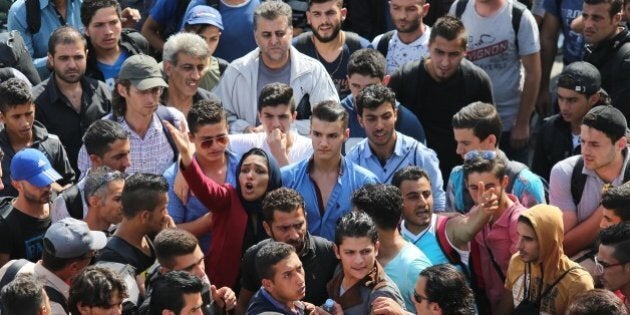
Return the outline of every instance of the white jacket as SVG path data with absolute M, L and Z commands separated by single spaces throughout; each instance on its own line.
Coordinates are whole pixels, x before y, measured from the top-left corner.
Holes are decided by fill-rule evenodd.
M 255 126 L 257 118 L 257 103 L 258 97 L 257 93 L 258 73 L 260 58 L 260 52 L 258 48 L 244 56 L 233 61 L 227 68 L 214 91 L 221 100 L 224 108 L 228 114 L 228 121 L 231 133 L 241 133 L 249 126 Z M 313 106 L 324 100 L 333 100 L 339 102 L 339 98 L 332 80 L 324 67 L 319 61 L 301 53 L 291 45 L 290 50 L 291 65 L 290 78 L 290 84 L 293 89 L 296 106 L 307 92 L 310 96 L 310 104 Z M 295 121 L 297 129 L 300 134 L 309 134 L 310 120 Z

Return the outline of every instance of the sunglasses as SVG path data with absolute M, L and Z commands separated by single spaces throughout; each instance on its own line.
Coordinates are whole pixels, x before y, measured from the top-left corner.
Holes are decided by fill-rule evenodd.
M 200 144 L 200 148 L 206 149 L 210 148 L 215 142 L 220 145 L 225 145 L 228 143 L 228 139 L 229 139 L 227 135 L 220 135 L 213 137 L 204 139 Z
M 419 304 L 421 304 L 423 300 L 425 300 L 429 301 L 430 300 L 426 297 L 421 295 L 414 290 L 413 292 L 414 300 Z
M 469 161 L 475 159 L 480 158 L 491 161 L 496 159 L 497 157 L 497 152 L 492 150 L 472 150 L 474 151 L 470 151 L 464 155 L 464 161 Z

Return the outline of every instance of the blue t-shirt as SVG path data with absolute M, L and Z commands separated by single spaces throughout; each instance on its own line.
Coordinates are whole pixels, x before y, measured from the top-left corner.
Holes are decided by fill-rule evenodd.
M 256 7 L 260 4 L 260 0 L 249 0 L 243 4 L 235 6 L 227 5 L 221 1 L 218 10 L 221 14 L 224 28 L 217 49 L 213 55 L 231 62 L 234 60 L 243 56 L 257 47 L 254 37 L 254 33 L 253 14 Z M 196 5 L 206 5 L 206 0 L 192 0 L 189 5 L 184 16 Z
M 412 299 L 417 280 L 421 271 L 431 266 L 432 264 L 423 252 L 411 243 L 407 242 L 401 250 L 384 268 L 385 273 L 389 276 L 398 287 L 406 305 L 405 306 L 407 310 L 411 310 L 415 309 L 414 303 Z
M 111 65 L 103 63 L 97 61 L 97 66 L 99 70 L 103 73 L 104 79 L 110 91 L 114 91 L 113 90 L 115 86 L 115 81 L 118 76 L 120 70 L 123 62 L 128 58 L 128 54 L 125 50 L 121 50 L 121 52 L 118 58 L 115 63 Z
M 182 17 L 176 16 L 177 10 L 178 2 L 183 0 L 174 1 L 170 0 L 157 0 L 154 5 L 150 12 L 150 16 L 158 23 L 156 24 L 163 26 L 164 28 L 163 34 L 159 34 L 164 38 L 167 38 L 169 35 L 177 33 L 181 29 L 182 21 Z
M 573 62 L 582 60 L 585 50 L 585 43 L 582 35 L 571 30 L 570 25 L 574 18 L 581 16 L 583 1 L 581 0 L 544 0 L 543 5 L 546 12 L 558 18 L 561 24 L 561 28 L 564 36 L 563 53 L 563 59 L 565 66 Z

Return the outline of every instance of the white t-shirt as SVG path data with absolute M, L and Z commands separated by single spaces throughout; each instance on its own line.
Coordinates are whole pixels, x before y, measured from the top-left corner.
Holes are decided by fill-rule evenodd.
M 229 134 L 230 144 L 230 150 L 240 156 L 241 156 L 254 147 L 263 149 L 267 154 L 272 155 L 271 151 L 266 141 L 267 135 L 264 131 L 260 133 L 238 134 Z M 288 133 L 293 137 L 293 142 L 288 154 L 289 163 L 295 163 L 309 158 L 313 153 L 313 151 L 311 139 L 300 135 L 296 132 L 292 132 Z
M 409 44 L 404 43 L 399 39 L 397 31 L 394 31 L 393 35 L 389 41 L 387 54 L 386 56 L 387 66 L 386 70 L 387 74 L 392 74 L 397 69 L 406 63 L 411 61 L 423 59 L 429 55 L 428 45 L 431 29 L 428 25 L 424 25 L 425 29 L 424 34 Z M 376 49 L 381 38 L 384 34 L 381 34 L 373 39 L 372 46 Z

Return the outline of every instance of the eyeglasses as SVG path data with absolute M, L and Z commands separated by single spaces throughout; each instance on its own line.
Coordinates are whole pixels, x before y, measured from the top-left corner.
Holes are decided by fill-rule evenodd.
M 620 266 L 625 264 L 627 264 L 623 262 L 612 264 L 608 264 L 603 262 L 599 262 L 596 256 L 595 258 L 594 256 L 595 270 L 596 275 L 600 275 L 603 274 L 606 269 L 611 268 L 616 266 Z
M 414 290 L 413 292 L 414 300 L 419 304 L 421 304 L 423 300 L 425 300 L 429 301 L 430 300 L 426 297 L 421 295 Z
M 495 160 L 497 157 L 497 152 L 492 150 L 474 150 L 467 152 L 464 156 L 464 160 L 467 161 L 475 159 L 480 158 L 487 160 Z
M 224 146 L 228 143 L 228 136 L 226 135 L 220 135 L 213 137 L 209 138 L 205 138 L 200 144 L 201 148 L 206 149 L 211 148 L 214 143 L 216 140 L 217 144 Z

